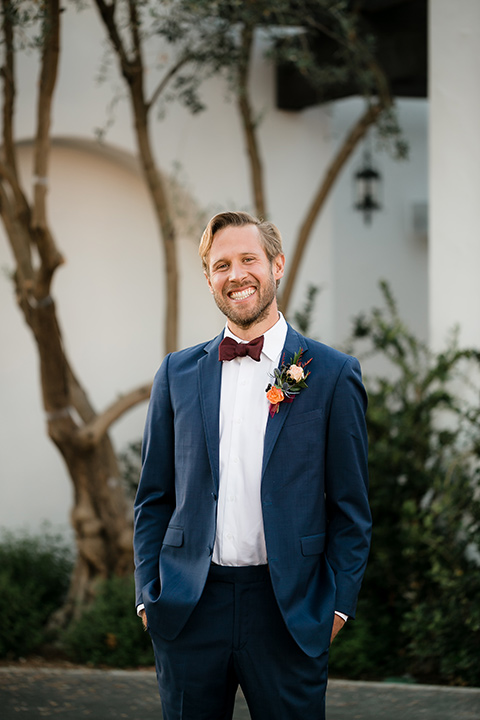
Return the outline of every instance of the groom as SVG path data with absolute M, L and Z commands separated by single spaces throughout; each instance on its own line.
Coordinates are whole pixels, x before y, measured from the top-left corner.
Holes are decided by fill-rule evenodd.
M 279 230 L 273 225 L 242 212 L 225 212 L 212 217 L 202 237 L 199 249 L 210 291 L 227 320 L 224 331 L 214 340 L 167 356 L 156 376 L 149 406 L 143 445 L 143 467 L 135 504 L 135 546 L 137 611 L 152 634 L 164 720 L 230 720 L 237 686 L 241 685 L 253 720 L 320 720 L 325 717 L 325 696 L 329 645 L 348 617 L 353 617 L 368 554 L 371 523 L 367 495 L 367 441 L 365 423 L 366 397 L 357 360 L 298 334 L 278 311 L 276 295 L 285 264 Z

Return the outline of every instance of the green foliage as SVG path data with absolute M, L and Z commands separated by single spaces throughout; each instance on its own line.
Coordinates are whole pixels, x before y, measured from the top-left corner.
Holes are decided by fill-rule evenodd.
M 409 145 L 405 138 L 399 125 L 396 106 L 392 105 L 381 113 L 377 122 L 376 129 L 376 146 L 379 151 L 387 151 L 394 159 L 401 160 L 408 159 L 409 153 Z
M 141 472 L 141 453 L 142 441 L 138 440 L 128 443 L 124 450 L 118 456 L 120 470 L 123 481 L 128 495 L 133 498 L 135 496 Z
M 50 26 L 50 16 L 47 4 L 33 0 L 11 0 L 3 3 L 0 12 L 3 24 L 5 19 L 15 33 L 15 39 L 14 46 L 16 49 L 28 51 L 41 49 L 46 34 L 49 30 Z M 0 46 L 4 41 L 3 35 L 0 41 Z
M 312 284 L 308 286 L 306 299 L 303 307 L 294 313 L 293 323 L 298 330 L 303 334 L 307 334 L 308 330 L 311 325 L 315 304 L 317 296 L 320 291 L 320 288 Z
M 149 635 L 144 631 L 141 621 L 135 614 L 135 598 L 133 578 L 114 577 L 99 584 L 98 593 L 92 606 L 84 612 L 81 618 L 70 626 L 63 639 L 69 656 L 77 662 L 120 667 L 129 667 L 154 664 L 153 652 Z
M 356 621 L 349 620 L 339 634 L 330 649 L 329 667 L 331 676 L 359 680 L 385 678 L 395 674 L 400 669 L 398 663 L 390 663 L 390 639 L 391 635 L 390 620 L 387 614 L 383 610 L 372 625 L 371 598 L 364 586 L 358 604 Z
M 325 99 L 325 93 L 334 87 L 366 97 L 388 95 L 387 84 L 375 60 L 375 41 L 362 27 L 358 14 L 348 0 L 298 0 L 294 3 L 290 0 L 261 0 L 247 3 L 234 0 L 176 0 L 162 3 L 144 1 L 136 3 L 144 38 L 158 36 L 165 40 L 169 49 L 170 68 L 176 64 L 178 71 L 171 75 L 168 93 L 163 96 L 163 102 L 177 98 L 195 113 L 205 108 L 199 90 L 204 79 L 221 73 L 227 80 L 230 91 L 237 95 L 242 85 L 251 54 L 251 38 L 255 32 L 262 38 L 262 46 L 267 57 L 297 74 L 299 80 L 312 88 L 319 102 Z M 117 7 L 119 13 L 124 3 L 119 2 Z
M 480 443 L 478 397 L 471 380 L 478 372 L 479 353 L 472 350 L 459 350 L 454 340 L 442 353 L 432 353 L 410 333 L 401 321 L 388 287 L 382 284 L 387 309 L 374 309 L 370 315 L 357 318 L 354 330 L 354 346 L 367 343 L 369 355 L 379 355 L 391 362 L 385 375 L 365 379 L 369 394 L 368 425 L 370 448 L 370 495 L 374 526 L 371 554 L 362 592 L 359 616 L 332 651 L 332 669 L 353 676 L 372 673 L 379 676 L 412 674 L 420 680 L 479 685 L 480 611 L 480 490 L 479 455 Z M 361 672 L 356 657 L 367 640 L 368 658 Z
M 61 536 L 54 534 L 46 527 L 38 536 L 20 535 L 4 532 L 0 536 L 0 657 L 19 657 L 37 650 L 47 638 L 46 624 L 51 613 L 60 606 L 67 592 L 72 564 L 71 551 Z
M 40 651 L 43 645 L 53 640 L 59 640 L 74 661 L 123 667 L 153 664 L 153 654 L 149 637 L 142 629 L 142 623 L 136 615 L 134 607 L 135 600 L 133 578 L 113 578 L 99 585 L 98 594 L 92 606 L 58 638 L 47 630 L 47 622 L 53 611 L 60 607 L 66 596 L 73 564 L 71 549 L 60 535 L 52 533 L 46 525 L 40 534 L 33 536 L 3 532 L 0 537 L 0 657 L 16 658 Z

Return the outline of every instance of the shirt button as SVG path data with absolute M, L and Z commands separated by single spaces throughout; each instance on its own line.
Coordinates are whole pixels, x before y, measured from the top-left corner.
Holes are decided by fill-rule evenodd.
M 226 536 L 227 539 L 230 540 L 234 537 L 233 536 L 231 533 L 227 533 Z
M 234 502 L 235 501 L 235 497 L 234 495 L 230 495 L 228 498 L 228 499 L 230 502 Z

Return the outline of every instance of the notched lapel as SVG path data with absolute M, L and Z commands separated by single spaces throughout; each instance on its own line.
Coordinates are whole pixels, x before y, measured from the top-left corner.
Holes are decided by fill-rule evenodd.
M 295 399 L 290 403 L 281 403 L 279 410 L 273 417 L 269 416 L 265 434 L 262 473 L 262 478 L 267 468 L 271 455 L 277 441 L 280 432 L 284 424 L 292 406 L 295 401 Z M 281 357 L 281 361 L 289 362 L 300 348 L 304 350 L 305 359 L 308 360 L 308 345 L 305 338 L 301 336 L 289 325 L 287 335 Z
M 218 346 L 223 336 L 223 332 L 205 347 L 205 354 L 198 362 L 198 373 L 199 395 L 208 453 L 215 488 L 218 493 L 219 479 L 219 420 L 220 404 L 221 370 L 222 364 L 218 359 Z

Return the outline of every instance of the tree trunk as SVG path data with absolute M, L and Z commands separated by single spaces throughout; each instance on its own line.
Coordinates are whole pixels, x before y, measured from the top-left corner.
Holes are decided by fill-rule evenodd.
M 74 487 L 74 501 L 71 517 L 78 553 L 66 604 L 55 617 L 57 624 L 63 624 L 78 616 L 86 605 L 93 599 L 98 581 L 116 575 L 124 575 L 133 571 L 132 525 L 114 451 L 106 431 L 95 436 L 86 443 L 84 429 L 100 418 L 93 410 L 83 389 L 71 371 L 63 346 L 53 299 L 45 298 L 34 307 L 25 301 L 25 290 L 16 286 L 21 298 L 20 305 L 35 339 L 39 355 L 42 392 L 48 427 L 48 434 L 59 450 L 64 460 Z M 82 423 L 75 420 L 75 413 L 81 417 Z
M 18 179 L 13 127 L 15 88 L 14 14 L 10 0 L 2 0 L 4 63 L 2 70 L 3 88 L 3 146 L 0 161 L 0 213 L 16 264 L 14 279 L 18 305 L 33 335 L 38 354 L 43 403 L 48 426 L 48 433 L 64 459 L 74 487 L 74 504 L 71 516 L 78 552 L 67 601 L 56 617 L 56 624 L 64 624 L 81 613 L 82 609 L 94 596 L 98 580 L 131 572 L 133 568 L 132 526 L 114 452 L 107 434 L 110 425 L 127 409 L 148 396 L 148 386 L 133 392 L 115 403 L 102 416 L 95 413 L 84 390 L 72 371 L 65 351 L 51 288 L 54 273 L 64 263 L 48 225 L 47 212 L 49 141 L 52 101 L 57 75 L 61 11 L 58 0 L 45 0 L 38 101 L 34 162 L 34 200 L 30 205 Z
M 128 517 L 125 499 L 119 476 L 116 459 L 107 436 L 98 447 L 85 451 L 79 450 L 74 444 L 64 441 L 57 444 L 67 466 L 74 485 L 74 504 L 71 514 L 71 521 L 75 534 L 78 553 L 66 602 L 54 619 L 61 625 L 66 624 L 71 619 L 77 618 L 94 597 L 98 581 L 117 575 L 128 575 L 133 571 L 132 530 L 131 521 Z

